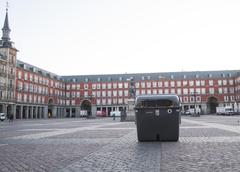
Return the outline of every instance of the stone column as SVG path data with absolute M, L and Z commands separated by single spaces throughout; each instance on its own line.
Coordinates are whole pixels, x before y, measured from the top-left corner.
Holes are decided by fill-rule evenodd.
M 69 111 L 69 116 L 71 119 L 72 115 L 72 108 L 70 106 Z
M 76 108 L 76 113 L 75 111 L 76 117 L 80 117 L 80 107 L 76 107 L 75 110 Z
M 48 117 L 48 106 L 45 106 L 44 109 L 44 118 L 47 119 Z
M 29 106 L 26 106 L 26 112 L 25 110 L 26 114 L 26 119 L 28 119 L 29 111 Z
M 97 109 L 96 105 L 92 105 L 91 108 L 91 110 L 92 114 L 91 114 L 93 118 L 96 118 Z
M 16 105 L 13 105 L 13 119 L 16 119 Z
M 22 119 L 23 119 L 23 106 L 21 104 L 20 109 L 20 114 L 19 118 Z
M 30 118 L 33 119 L 33 106 L 31 106 L 30 109 Z

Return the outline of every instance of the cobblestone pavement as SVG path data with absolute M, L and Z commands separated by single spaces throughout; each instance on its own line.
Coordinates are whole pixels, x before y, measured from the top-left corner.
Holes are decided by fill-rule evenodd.
M 180 138 L 178 142 L 144 142 L 138 143 L 136 135 L 136 128 L 134 122 L 119 122 L 119 119 L 114 121 L 110 118 L 98 119 L 85 119 L 81 118 L 71 119 L 26 120 L 15 120 L 12 124 L 5 121 L 0 123 L 0 172 L 34 171 L 39 172 L 51 171 L 49 172 L 95 171 L 99 172 L 104 171 L 144 171 L 154 172 L 165 171 L 169 172 L 182 171 L 227 171 L 240 171 L 240 116 L 224 116 L 208 115 L 210 116 L 192 117 L 183 117 L 180 129 Z

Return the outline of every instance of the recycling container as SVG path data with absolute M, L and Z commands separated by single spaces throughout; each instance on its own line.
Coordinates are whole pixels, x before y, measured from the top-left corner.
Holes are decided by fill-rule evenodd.
M 174 94 L 167 95 L 145 95 L 137 96 L 135 102 L 135 121 L 137 129 L 137 133 L 138 141 L 178 141 L 179 137 L 179 127 L 181 119 L 180 112 L 181 104 L 178 96 Z

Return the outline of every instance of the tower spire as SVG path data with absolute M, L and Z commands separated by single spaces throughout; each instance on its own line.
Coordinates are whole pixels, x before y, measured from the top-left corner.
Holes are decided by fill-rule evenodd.
M 6 8 L 6 13 L 4 23 L 2 30 L 2 38 L 1 43 L 2 41 L 2 46 L 7 47 L 11 47 L 12 45 L 11 41 L 10 40 L 10 32 L 11 30 L 9 26 L 8 15 L 8 9 L 9 5 L 7 1 Z

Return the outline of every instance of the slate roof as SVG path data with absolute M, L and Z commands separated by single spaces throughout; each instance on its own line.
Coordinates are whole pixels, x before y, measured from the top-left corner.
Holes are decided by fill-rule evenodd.
M 162 79 L 167 80 L 183 80 L 196 79 L 217 78 L 223 78 L 240 76 L 240 70 L 229 70 L 207 71 L 197 71 L 171 72 L 149 73 L 139 73 L 115 74 L 83 75 L 82 75 L 60 76 L 32 65 L 19 60 L 17 60 L 17 66 L 36 73 L 39 73 L 45 76 L 63 81 L 68 82 L 110 82 L 126 81 L 130 78 L 134 78 L 134 81 L 149 80 L 158 80 Z M 32 70 L 34 69 L 35 71 Z
M 187 79 L 185 80 L 193 79 L 197 79 L 216 78 L 233 77 L 237 75 L 240 71 L 240 70 L 223 70 L 219 71 L 199 71 L 179 72 L 171 72 L 151 73 L 142 73 L 122 74 L 110 74 L 90 75 L 82 75 L 62 76 L 62 78 L 67 82 L 85 82 L 89 81 L 93 82 L 97 82 L 102 81 L 100 82 L 119 81 L 128 81 L 126 80 L 132 77 L 135 80 L 133 81 L 148 80 L 158 80 L 162 79 L 169 80 L 173 79 L 174 80 L 182 80 Z

